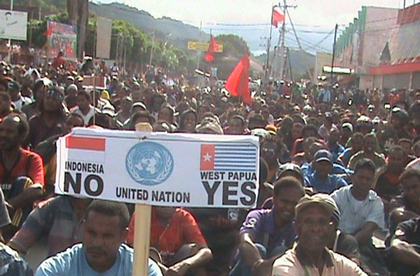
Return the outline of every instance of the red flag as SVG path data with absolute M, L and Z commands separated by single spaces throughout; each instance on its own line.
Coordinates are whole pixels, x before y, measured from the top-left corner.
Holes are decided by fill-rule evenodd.
M 201 161 L 200 170 L 209 171 L 214 170 L 215 168 L 215 145 L 206 144 L 202 144 L 204 145 L 201 145 Z
M 225 88 L 229 91 L 231 95 L 237 97 L 241 95 L 243 99 L 248 105 L 252 105 L 252 101 L 249 88 L 249 82 L 250 60 L 249 55 L 245 54 L 242 60 L 238 64 L 234 70 L 229 77 L 226 84 Z
M 217 42 L 215 38 L 211 34 L 210 44 L 209 42 L 209 47 L 205 56 L 205 58 L 206 62 L 210 63 L 214 61 L 215 59 L 215 55 L 217 46 Z
M 46 34 L 47 37 L 51 36 L 53 32 L 53 27 L 51 24 L 48 28 L 48 29 L 45 34 Z
M 275 25 L 275 28 L 278 28 L 278 23 L 286 22 L 285 21 L 285 15 L 281 13 L 281 11 L 279 7 L 275 7 L 273 8 L 272 23 L 274 27 Z

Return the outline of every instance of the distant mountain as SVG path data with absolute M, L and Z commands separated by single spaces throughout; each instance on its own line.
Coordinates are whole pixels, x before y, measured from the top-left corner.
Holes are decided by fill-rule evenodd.
M 131 7 L 120 3 L 102 4 L 89 3 L 90 12 L 98 16 L 114 20 L 124 20 L 131 23 L 138 28 L 150 34 L 152 31 L 156 31 L 155 36 L 160 39 L 170 40 L 177 46 L 183 48 L 187 48 L 187 41 L 209 41 L 209 35 L 204 32 L 200 31 L 200 29 L 191 25 L 185 24 L 183 22 L 166 17 L 159 18 L 155 18 L 150 14 L 148 12 Z
M 188 41 L 201 41 L 205 42 L 209 41 L 209 33 L 211 32 L 216 36 L 220 34 L 234 34 L 243 38 L 248 45 L 251 52 L 257 55 L 265 51 L 266 47 L 262 45 L 268 42 L 261 39 L 261 34 L 268 27 L 236 29 L 228 28 L 224 29 L 218 25 L 218 30 L 212 30 L 208 27 L 203 29 L 203 31 L 196 27 L 167 17 L 155 18 L 149 13 L 145 11 L 119 3 L 103 4 L 89 3 L 90 12 L 99 16 L 114 20 L 124 20 L 130 22 L 138 28 L 148 33 L 155 31 L 155 35 L 158 39 L 165 40 L 169 40 L 178 47 L 186 49 Z M 297 31 L 302 40 L 303 48 L 309 51 L 305 57 L 311 69 L 315 66 L 315 56 L 313 54 L 318 50 L 328 51 L 331 44 L 330 37 L 316 47 L 311 47 L 309 41 L 316 41 L 320 39 L 320 36 L 325 36 L 325 34 L 302 32 Z M 303 58 L 299 51 L 291 50 L 291 58 L 293 71 L 297 74 L 302 75 L 306 73 L 306 69 Z M 297 44 L 293 36 L 288 33 L 286 41 L 286 46 L 297 49 Z M 277 30 L 273 29 L 272 47 L 277 46 L 279 34 Z M 261 65 L 266 63 L 264 59 L 258 59 Z
M 307 72 L 304 57 L 310 69 L 312 71 L 315 66 L 316 59 L 315 56 L 309 53 L 305 52 L 303 56 L 300 51 L 293 50 L 289 50 L 291 66 L 294 79 L 296 80 L 300 79 L 303 75 L 307 74 Z M 256 57 L 256 58 L 260 64 L 264 64 L 266 63 L 267 55 L 263 54 Z M 288 67 L 287 70 L 289 69 Z

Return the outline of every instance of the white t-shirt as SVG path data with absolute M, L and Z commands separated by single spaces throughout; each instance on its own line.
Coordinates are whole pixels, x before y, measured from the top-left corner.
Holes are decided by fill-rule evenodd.
M 369 194 L 365 200 L 359 201 L 353 197 L 351 191 L 352 185 L 343 187 L 333 192 L 331 195 L 338 207 L 340 212 L 340 218 L 339 229 L 345 233 L 352 235 L 361 230 L 367 222 L 372 222 L 378 225 L 383 230 L 385 225 L 384 212 L 384 206 L 380 197 L 373 190 L 369 190 Z

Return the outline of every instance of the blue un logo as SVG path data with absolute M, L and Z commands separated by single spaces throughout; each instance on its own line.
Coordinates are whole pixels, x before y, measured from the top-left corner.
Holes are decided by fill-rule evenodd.
M 151 142 L 141 142 L 132 147 L 129 151 L 126 157 L 126 167 L 128 172 L 133 180 L 143 185 L 154 186 L 162 183 L 170 176 L 173 170 L 173 159 L 171 153 L 163 146 L 157 143 Z

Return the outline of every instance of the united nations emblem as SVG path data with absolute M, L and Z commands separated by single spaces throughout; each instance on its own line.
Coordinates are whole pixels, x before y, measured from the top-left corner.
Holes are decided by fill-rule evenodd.
M 132 147 L 129 151 L 126 157 L 126 167 L 128 172 L 133 180 L 140 184 L 150 186 L 158 185 L 166 180 L 171 174 L 173 170 L 173 159 L 171 153 L 163 146 L 157 143 L 151 142 L 141 142 Z

